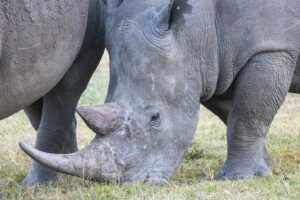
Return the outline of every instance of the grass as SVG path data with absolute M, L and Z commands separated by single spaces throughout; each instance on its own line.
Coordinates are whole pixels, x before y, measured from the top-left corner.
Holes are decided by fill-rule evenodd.
M 177 171 L 168 184 L 162 187 L 142 184 L 127 184 L 123 185 L 113 184 L 99 184 L 68 176 L 63 176 L 61 181 L 40 186 L 26 187 L 22 186 L 21 182 L 25 176 L 31 160 L 18 148 L 18 141 L 24 141 L 30 144 L 34 144 L 35 134 L 23 112 L 17 114 L 0 122 L 0 192 L 4 199 L 72 199 L 129 199 L 133 200 L 138 199 L 156 200 L 161 199 L 179 200 L 190 199 L 279 199 L 300 199 L 300 96 L 289 95 L 285 103 L 273 123 L 268 136 L 268 146 L 276 165 L 273 169 L 275 176 L 264 178 L 255 178 L 239 181 L 217 181 L 213 180 L 215 174 L 226 158 L 226 146 L 225 127 L 220 120 L 204 108 L 201 109 L 201 119 L 192 145 Z M 102 62 L 80 102 L 81 105 L 88 105 L 101 104 L 104 100 L 108 83 L 107 57 Z M 94 134 L 79 120 L 78 129 L 78 140 L 81 148 L 87 144 L 93 138 Z

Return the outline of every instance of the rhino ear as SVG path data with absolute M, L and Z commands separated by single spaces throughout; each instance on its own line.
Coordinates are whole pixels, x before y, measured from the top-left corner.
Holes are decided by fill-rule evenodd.
M 110 8 L 118 8 L 123 2 L 123 0 L 102 0 L 104 4 L 108 6 Z
M 161 9 L 156 13 L 155 18 L 155 23 L 159 30 L 164 31 L 170 30 L 171 28 L 179 26 L 185 23 L 186 21 L 184 15 L 187 14 L 187 15 L 191 14 L 193 10 L 193 6 L 187 2 L 189 1 L 187 0 L 169 0 L 169 3 L 168 3 Z
M 174 10 L 175 0 L 170 0 L 168 1 L 170 2 L 165 5 L 156 13 L 155 18 L 155 22 L 159 29 L 163 30 L 161 31 L 166 31 L 170 29 L 171 22 L 171 18 L 173 10 Z

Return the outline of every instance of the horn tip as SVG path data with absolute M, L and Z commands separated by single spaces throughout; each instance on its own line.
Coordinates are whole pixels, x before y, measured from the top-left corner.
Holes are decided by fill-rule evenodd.
M 83 106 L 79 106 L 81 107 L 77 107 L 76 110 L 76 111 L 79 115 L 83 109 Z
M 87 115 L 85 114 L 91 110 L 91 107 L 87 106 L 80 106 L 76 108 L 76 112 L 82 117 L 85 115 Z
M 26 150 L 28 145 L 21 141 L 19 142 L 19 146 L 24 152 Z
M 31 156 L 32 151 L 34 150 L 32 147 L 25 143 L 21 141 L 19 142 L 19 146 L 27 155 Z

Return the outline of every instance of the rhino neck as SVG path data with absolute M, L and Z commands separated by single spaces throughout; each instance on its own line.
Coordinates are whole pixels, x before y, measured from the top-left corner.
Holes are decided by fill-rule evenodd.
M 218 81 L 219 73 L 219 55 L 218 39 L 216 30 L 215 11 L 215 1 L 205 1 L 194 0 L 187 2 L 192 5 L 192 10 L 191 14 L 184 15 L 185 19 L 184 25 L 178 26 L 179 27 L 176 31 L 178 38 L 187 38 L 184 40 L 178 40 L 178 46 L 181 47 L 181 53 L 183 56 L 183 62 L 188 63 L 189 71 L 195 72 L 196 76 L 197 76 L 198 86 L 197 90 L 200 94 L 201 100 L 206 100 L 210 98 L 214 93 L 216 89 Z

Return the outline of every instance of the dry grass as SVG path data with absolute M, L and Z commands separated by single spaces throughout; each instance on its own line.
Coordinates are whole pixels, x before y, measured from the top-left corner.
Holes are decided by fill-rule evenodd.
M 165 187 L 138 184 L 122 185 L 111 184 L 111 185 L 93 183 L 76 178 L 64 176 L 60 182 L 41 186 L 29 187 L 22 186 L 21 182 L 25 175 L 31 161 L 19 148 L 17 143 L 21 140 L 33 144 L 35 136 L 34 132 L 25 116 L 22 112 L 0 122 L 0 191 L 4 199 L 116 199 L 146 199 L 150 200 L 165 199 L 249 199 L 300 199 L 300 96 L 289 95 L 283 107 L 276 117 L 269 134 L 269 148 L 277 166 L 273 169 L 275 176 L 261 179 L 254 178 L 242 181 L 227 181 L 221 182 L 213 180 L 214 175 L 224 161 L 226 154 L 225 125 L 208 111 L 202 108 L 198 129 L 194 141 L 185 159 L 170 182 Z M 81 104 L 98 104 L 102 103 L 106 94 L 108 75 L 107 65 L 108 61 L 104 59 L 99 69 L 95 74 L 91 83 L 81 100 Z M 93 136 L 92 132 L 79 121 L 78 130 L 78 139 L 81 148 L 87 144 Z

